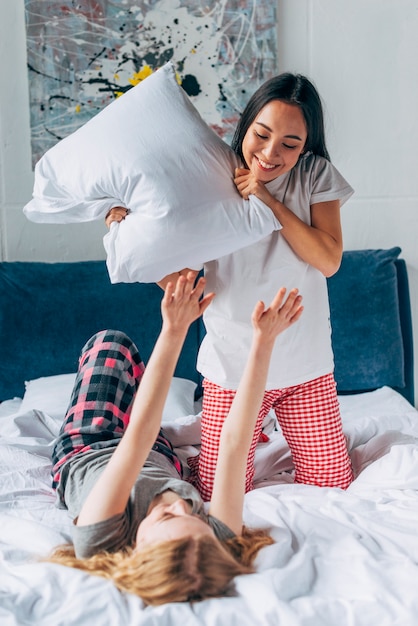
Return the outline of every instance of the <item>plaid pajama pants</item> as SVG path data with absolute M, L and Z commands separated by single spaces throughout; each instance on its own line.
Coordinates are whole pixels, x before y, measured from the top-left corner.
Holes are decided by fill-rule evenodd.
M 53 469 L 53 487 L 56 488 L 60 480 L 62 467 L 70 459 L 77 455 L 90 451 L 116 446 L 122 437 L 128 423 L 133 400 L 144 371 L 144 365 L 135 344 L 121 331 L 106 330 L 95 334 L 86 344 L 82 350 L 79 362 L 79 366 L 72 395 L 65 419 L 55 443 L 52 455 Z M 152 449 L 169 457 L 182 477 L 181 464 L 171 445 L 161 430 Z
M 246 492 L 253 488 L 255 450 L 261 431 L 264 418 L 270 410 L 274 410 L 279 424 L 290 449 L 295 467 L 295 482 L 327 487 L 347 488 L 353 479 L 352 467 L 343 433 L 335 382 L 332 373 L 303 384 L 282 389 L 266 391 L 258 417 L 247 461 L 246 484 Z M 202 412 L 202 437 L 200 454 L 187 460 L 191 470 L 190 481 L 197 487 L 204 501 L 210 500 L 216 467 L 218 444 L 222 427 L 235 395 L 235 391 L 222 388 L 205 379 Z

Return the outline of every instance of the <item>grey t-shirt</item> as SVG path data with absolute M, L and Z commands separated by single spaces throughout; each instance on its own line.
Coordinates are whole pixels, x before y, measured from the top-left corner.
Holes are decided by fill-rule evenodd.
M 139 524 L 146 516 L 148 508 L 153 498 L 167 490 L 173 491 L 192 505 L 192 513 L 197 515 L 211 526 L 218 539 L 223 540 L 236 536 L 223 522 L 216 518 L 206 514 L 203 502 L 197 490 L 189 483 L 181 479 L 171 461 L 162 454 L 151 450 L 145 465 L 132 489 L 128 503 L 124 512 L 101 522 L 84 526 L 73 525 L 73 540 L 76 556 L 80 558 L 86 558 L 104 550 L 114 552 L 134 543 Z M 109 460 L 114 448 L 85 453 L 72 459 L 67 463 L 63 472 L 61 482 L 57 489 L 58 496 L 63 500 L 72 518 L 76 521 L 85 499 Z

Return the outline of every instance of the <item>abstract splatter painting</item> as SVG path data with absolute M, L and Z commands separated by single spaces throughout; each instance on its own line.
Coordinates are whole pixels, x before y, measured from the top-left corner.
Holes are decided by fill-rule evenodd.
M 25 0 L 32 154 L 34 164 L 54 144 L 77 129 L 113 100 L 120 96 L 169 60 L 174 63 L 180 82 L 207 123 L 229 143 L 238 118 L 250 95 L 262 82 L 277 72 L 277 40 L 276 3 L 271 0 L 136 0 Z

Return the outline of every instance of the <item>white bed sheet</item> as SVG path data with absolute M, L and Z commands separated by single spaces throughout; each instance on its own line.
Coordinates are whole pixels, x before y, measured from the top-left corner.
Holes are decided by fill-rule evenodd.
M 0 405 L 0 625 L 7 626 L 29 624 L 43 625 L 112 626 L 165 625 L 256 626 L 415 626 L 418 622 L 418 411 L 389 387 L 374 392 L 340 398 L 344 426 L 356 473 L 356 479 L 347 491 L 293 484 L 291 458 L 282 436 L 266 425 L 271 441 L 258 446 L 256 460 L 257 488 L 245 497 L 245 521 L 249 525 L 269 528 L 277 543 L 262 550 L 257 559 L 257 573 L 236 579 L 237 597 L 208 600 L 194 605 L 173 603 L 156 608 L 146 607 L 139 598 L 118 592 L 111 583 L 76 570 L 38 561 L 56 545 L 68 541 L 71 534 L 71 522 L 66 512 L 55 508 L 50 481 L 50 451 L 58 420 L 35 408 L 21 411 L 22 401 L 17 398 Z M 172 425 L 177 434 L 186 438 L 185 456 L 191 452 L 198 427 L 198 418 L 188 416 Z

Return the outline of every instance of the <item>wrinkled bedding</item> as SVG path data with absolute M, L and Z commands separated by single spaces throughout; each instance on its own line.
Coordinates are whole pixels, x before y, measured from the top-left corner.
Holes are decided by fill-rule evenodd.
M 141 625 L 279 626 L 415 626 L 418 622 L 418 412 L 400 395 L 386 386 L 377 391 L 340 398 L 344 428 L 357 477 L 347 491 L 294 484 L 291 459 L 285 440 L 272 421 L 265 425 L 270 441 L 259 444 L 256 455 L 256 488 L 245 498 L 245 520 L 248 526 L 269 528 L 276 543 L 262 550 L 257 558 L 257 573 L 236 579 L 236 596 L 210 600 L 195 604 L 169 604 L 156 608 L 146 607 L 138 597 L 119 593 L 111 582 L 74 570 L 40 561 L 57 545 L 71 538 L 71 521 L 65 511 L 57 509 L 50 481 L 50 455 L 52 442 L 59 426 L 59 419 L 35 408 L 22 407 L 21 399 L 6 400 L 0 407 L 0 621 L 3 626 L 30 624 L 43 625 Z M 199 414 L 177 418 L 172 422 L 180 452 L 185 457 L 196 449 Z

